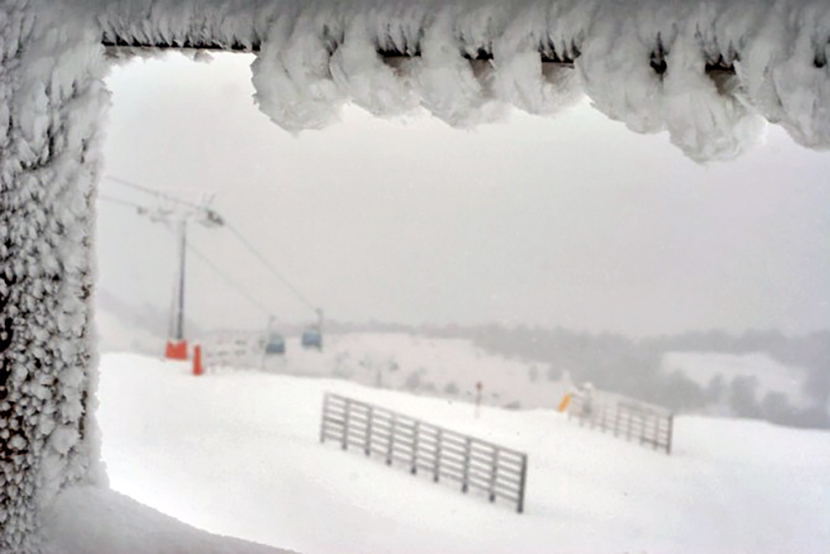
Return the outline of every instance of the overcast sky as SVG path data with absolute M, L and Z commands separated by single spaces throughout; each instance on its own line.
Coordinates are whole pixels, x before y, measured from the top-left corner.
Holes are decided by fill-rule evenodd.
M 377 119 L 357 109 L 347 107 L 338 126 L 293 136 L 271 123 L 254 105 L 248 56 L 227 54 L 199 64 L 176 54 L 161 60 L 138 60 L 114 69 L 107 83 L 113 93 L 105 146 L 106 174 L 194 198 L 200 191 L 217 193 L 212 206 L 253 242 L 302 293 L 334 320 L 469 324 L 499 322 L 647 335 L 714 328 L 736 331 L 776 327 L 792 334 L 830 327 L 830 154 L 803 150 L 778 128 L 770 127 L 765 145 L 734 163 L 703 167 L 685 159 L 664 135 L 638 136 L 584 104 L 552 119 L 513 113 L 509 121 L 468 131 L 455 130 L 427 115 L 392 121 Z M 285 322 L 311 322 L 313 313 L 254 259 L 227 230 L 189 226 L 190 241 L 266 307 L 263 312 L 226 285 L 199 258 L 188 259 L 187 316 L 207 326 L 261 326 L 269 311 Z M 126 207 L 99 201 L 99 287 L 128 302 L 169 307 L 177 255 L 172 234 Z M 150 205 L 153 199 L 105 179 L 100 194 Z

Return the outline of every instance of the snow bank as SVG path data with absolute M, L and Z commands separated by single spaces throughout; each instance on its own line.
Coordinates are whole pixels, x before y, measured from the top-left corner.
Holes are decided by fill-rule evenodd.
M 106 41 L 116 43 L 222 46 L 259 51 L 253 68 L 258 106 L 278 124 L 289 130 L 318 129 L 338 120 L 340 107 L 350 101 L 379 116 L 395 116 L 423 108 L 453 126 L 467 127 L 504 118 L 512 107 L 536 114 L 553 114 L 577 102 L 584 91 L 600 111 L 640 133 L 665 132 L 686 155 L 700 162 L 731 159 L 761 142 L 767 121 L 782 125 L 798 143 L 821 150 L 830 147 L 830 71 L 827 61 L 830 35 L 830 4 L 820 0 L 718 0 L 702 3 L 679 0 L 562 0 L 555 2 L 450 1 L 358 0 L 327 3 L 230 1 L 177 2 L 161 0 L 148 11 L 135 2 L 111 1 L 99 18 Z
M 44 554 L 84 554 L 95 553 L 118 554 L 175 554 L 188 553 L 211 554 L 289 554 L 286 550 L 277 549 L 237 539 L 214 535 L 191 527 L 121 494 L 100 487 L 76 486 L 62 492 L 55 503 L 44 513 L 46 543 L 43 549 Z

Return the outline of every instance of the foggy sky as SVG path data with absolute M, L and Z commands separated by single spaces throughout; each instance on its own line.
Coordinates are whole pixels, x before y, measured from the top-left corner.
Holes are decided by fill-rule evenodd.
M 513 113 L 509 121 L 462 132 L 426 115 L 393 121 L 377 119 L 355 108 L 344 109 L 342 124 L 293 136 L 271 123 L 253 104 L 248 56 L 225 54 L 206 65 L 174 54 L 162 60 L 140 60 L 115 68 L 107 82 L 113 94 L 105 145 L 106 173 L 150 187 L 180 191 L 191 199 L 201 191 L 217 193 L 213 207 L 246 235 L 301 292 L 335 320 L 470 324 L 496 322 L 647 335 L 713 328 L 735 331 L 776 327 L 791 333 L 830 328 L 830 172 L 830 155 L 800 148 L 780 129 L 769 127 L 766 145 L 735 162 L 702 167 L 684 158 L 664 135 L 638 136 L 592 109 L 587 101 L 556 119 Z M 270 312 L 286 323 L 311 321 L 314 314 L 246 252 L 228 231 L 190 226 L 190 240 L 267 308 L 255 308 L 191 255 L 188 262 L 187 316 L 206 326 L 261 326 Z M 171 301 L 176 248 L 171 233 L 126 207 L 102 201 L 98 205 L 99 287 L 129 302 L 167 308 Z M 100 193 L 150 205 L 153 199 L 104 179 Z

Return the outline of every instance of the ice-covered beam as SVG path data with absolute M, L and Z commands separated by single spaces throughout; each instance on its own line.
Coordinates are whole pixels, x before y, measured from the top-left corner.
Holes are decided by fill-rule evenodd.
M 731 159 L 759 141 L 768 122 L 782 125 L 801 145 L 822 149 L 830 147 L 830 3 L 825 0 L 628 0 L 503 1 L 499 0 L 353 0 L 322 2 L 296 2 L 255 0 L 131 1 L 110 1 L 98 17 L 104 45 L 160 48 L 185 47 L 252 51 L 259 55 L 253 70 L 259 105 L 276 123 L 291 130 L 322 127 L 337 117 L 340 105 L 351 101 L 378 115 L 396 115 L 422 106 L 452 125 L 468 126 L 500 117 L 509 105 L 539 115 L 554 113 L 587 93 L 597 108 L 637 132 L 668 132 L 671 141 L 698 161 Z
M 61 488 L 71 483 L 95 481 L 98 477 L 97 431 L 94 419 L 94 358 L 91 301 L 93 277 L 92 244 L 94 184 L 99 158 L 99 119 L 109 100 L 102 79 L 106 69 L 95 27 L 57 4 L 38 11 L 36 3 L 25 0 L 5 0 L 0 7 L 0 552 L 28 553 L 38 551 L 41 507 L 49 505 Z

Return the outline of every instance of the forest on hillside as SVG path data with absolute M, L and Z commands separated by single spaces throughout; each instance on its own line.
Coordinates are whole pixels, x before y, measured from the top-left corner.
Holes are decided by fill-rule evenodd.
M 485 351 L 509 358 L 538 363 L 546 369 L 545 379 L 558 380 L 567 372 L 575 382 L 592 382 L 596 387 L 662 405 L 677 412 L 712 412 L 713 406 L 725 404 L 728 415 L 766 420 L 777 424 L 809 428 L 830 428 L 830 330 L 791 337 L 777 330 L 749 331 L 739 334 L 719 330 L 699 331 L 637 339 L 614 333 L 591 333 L 565 329 L 491 324 L 479 326 L 412 326 L 372 322 L 367 324 L 336 324 L 332 327 L 340 332 L 399 332 L 438 338 L 461 338 L 470 340 Z M 792 378 L 801 382 L 802 394 L 809 399 L 808 405 L 800 405 L 780 392 L 770 392 L 759 396 L 759 380 L 752 376 L 743 375 L 728 379 L 718 375 L 703 387 L 681 371 L 664 367 L 664 355 L 678 352 L 714 353 L 736 355 L 762 354 L 794 370 Z
M 459 335 L 466 336 L 487 351 L 521 359 L 549 363 L 550 379 L 558 378 L 567 370 L 576 382 L 589 381 L 598 387 L 663 405 L 675 411 L 695 411 L 725 400 L 734 416 L 764 419 L 775 423 L 801 427 L 830 428 L 830 331 L 790 337 L 776 330 L 748 332 L 738 335 L 716 330 L 634 340 L 618 334 L 604 333 L 595 334 L 559 329 L 551 330 L 519 326 L 512 328 L 491 325 L 457 331 Z M 663 356 L 673 352 L 698 352 L 741 355 L 762 353 L 783 365 L 802 370 L 792 378 L 802 380 L 802 393 L 811 400 L 808 407 L 796 406 L 781 393 L 771 392 L 758 399 L 758 379 L 751 376 L 738 376 L 729 381 L 718 375 L 705 386 L 701 386 L 681 371 L 667 369 L 663 363 Z

